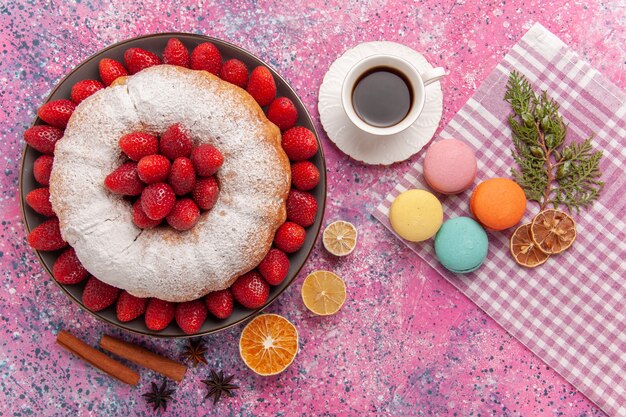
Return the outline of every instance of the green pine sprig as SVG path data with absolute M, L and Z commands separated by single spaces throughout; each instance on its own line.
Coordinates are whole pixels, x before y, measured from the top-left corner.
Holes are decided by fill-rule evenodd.
M 541 211 L 551 204 L 555 209 L 560 205 L 566 206 L 570 212 L 574 210 L 578 211 L 589 206 L 596 200 L 604 186 L 604 182 L 600 181 L 601 174 L 599 166 L 603 151 L 594 151 L 591 141 L 592 137 L 587 138 L 583 143 L 564 144 L 567 133 L 567 126 L 559 112 L 559 105 L 544 92 L 537 94 L 524 76 L 514 70 L 510 75 L 504 100 L 511 104 L 514 114 L 508 118 L 513 135 L 513 158 L 519 167 L 511 170 L 513 178 L 524 190 L 528 199 L 539 203 Z

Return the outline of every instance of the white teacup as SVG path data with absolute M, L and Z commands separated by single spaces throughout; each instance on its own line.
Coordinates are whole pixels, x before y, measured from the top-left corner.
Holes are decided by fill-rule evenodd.
M 437 67 L 420 74 L 412 64 L 400 57 L 389 55 L 374 55 L 363 59 L 354 65 L 348 72 L 342 84 L 341 98 L 343 107 L 352 123 L 360 130 L 375 135 L 392 135 L 403 131 L 413 124 L 419 117 L 423 109 L 425 101 L 425 86 L 439 80 L 447 74 L 443 67 Z M 379 67 L 388 68 L 403 75 L 408 82 L 412 98 L 409 109 L 405 117 L 397 123 L 389 126 L 375 126 L 368 123 L 358 115 L 353 102 L 353 96 L 356 85 L 364 74 L 371 70 Z

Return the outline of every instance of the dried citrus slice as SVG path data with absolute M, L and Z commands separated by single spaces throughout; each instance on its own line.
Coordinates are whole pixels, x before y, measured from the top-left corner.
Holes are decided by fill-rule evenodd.
M 542 251 L 533 241 L 530 234 L 531 223 L 519 226 L 510 238 L 510 249 L 511 253 L 518 264 L 531 268 L 543 264 L 549 257 L 549 255 Z
M 332 223 L 327 226 L 323 233 L 323 243 L 325 248 L 332 254 L 338 256 L 344 256 L 352 253 L 356 246 L 357 236 L 357 230 L 353 224 L 348 222 L 339 220 Z
M 274 314 L 265 314 L 256 317 L 245 327 L 241 335 L 239 343 L 240 355 L 247 366 L 256 373 L 263 376 L 274 375 L 283 371 L 294 361 L 298 348 L 298 333 L 296 327 L 284 317 Z
M 341 308 L 345 301 L 346 297 L 346 289 L 344 281 L 337 275 L 329 271 L 315 271 L 308 275 L 303 282 L 301 293 L 304 304 L 312 312 L 319 315 L 331 315 L 336 313 Z
M 549 209 L 541 212 L 532 220 L 530 231 L 531 237 L 534 243 L 544 252 L 550 254 L 557 254 L 563 252 L 571 246 L 576 238 L 576 225 L 572 217 L 560 210 Z

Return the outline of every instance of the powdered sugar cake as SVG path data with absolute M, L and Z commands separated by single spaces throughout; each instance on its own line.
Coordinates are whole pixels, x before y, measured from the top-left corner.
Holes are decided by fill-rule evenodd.
M 229 287 L 236 278 L 258 265 L 269 249 L 276 229 L 285 221 L 285 202 L 290 186 L 289 162 L 280 145 L 280 132 L 265 116 L 261 108 L 245 91 L 206 72 L 165 65 L 146 69 L 116 85 L 100 91 L 82 102 L 75 111 L 62 138 L 56 145 L 55 160 L 50 185 L 51 201 L 60 221 L 62 234 L 89 272 L 103 281 L 141 297 L 152 297 L 178 302 L 195 299 L 209 292 Z M 188 129 L 195 144 L 210 143 L 224 154 L 224 163 L 217 175 L 220 182 L 219 198 L 213 209 L 202 214 L 198 225 L 186 232 L 179 232 L 167 227 L 148 230 L 139 229 L 133 224 L 129 202 L 107 191 L 103 184 L 104 178 L 123 162 L 118 143 L 120 136 L 135 131 L 162 133 L 173 123 L 180 123 Z

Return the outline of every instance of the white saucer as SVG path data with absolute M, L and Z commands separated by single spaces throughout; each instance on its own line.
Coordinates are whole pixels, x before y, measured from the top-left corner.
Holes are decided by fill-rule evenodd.
M 422 73 L 433 68 L 423 55 L 406 46 L 392 42 L 379 41 L 363 43 L 347 51 L 332 64 L 325 76 L 319 91 L 318 108 L 322 124 L 329 138 L 336 144 L 339 149 L 351 157 L 367 164 L 376 164 L 387 165 L 407 159 L 422 149 L 432 138 L 441 120 L 443 108 L 443 96 L 439 81 L 426 86 L 426 98 L 423 110 L 416 122 L 404 131 L 394 135 L 378 136 L 363 132 L 351 123 L 341 104 L 341 88 L 344 77 L 354 64 L 366 57 L 381 53 L 398 56 L 410 62 Z

